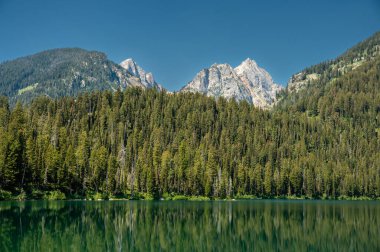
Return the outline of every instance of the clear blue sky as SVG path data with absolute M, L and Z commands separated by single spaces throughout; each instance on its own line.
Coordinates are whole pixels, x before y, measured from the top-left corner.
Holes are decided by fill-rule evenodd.
M 264 1 L 244 0 L 171 0 L 132 0 L 63 0 L 59 1 L 47 0 L 0 0 L 0 62 L 35 53 L 47 49 L 63 47 L 77 47 L 105 52 L 110 59 L 118 63 L 124 59 L 131 57 L 146 70 L 153 72 L 157 80 L 170 90 L 176 90 L 191 80 L 198 71 L 215 63 L 228 63 L 235 66 L 248 57 L 253 58 L 272 75 L 275 81 L 284 85 L 292 74 L 308 66 L 337 56 L 353 45 L 380 30 L 380 0 L 321 0 L 317 1 L 299 0 L 269 0 Z

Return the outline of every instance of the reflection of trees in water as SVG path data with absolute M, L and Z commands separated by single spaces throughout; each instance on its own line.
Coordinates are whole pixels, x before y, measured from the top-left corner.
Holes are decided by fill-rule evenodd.
M 297 249 L 308 250 L 350 250 L 379 251 L 380 247 L 378 236 L 380 232 L 380 205 L 376 203 L 349 203 L 307 202 L 307 203 L 257 201 L 253 202 L 126 202 L 38 202 L 10 203 L 4 202 L 0 204 L 0 251 L 39 251 L 43 250 L 90 251 L 169 250 L 269 250 L 293 250 Z

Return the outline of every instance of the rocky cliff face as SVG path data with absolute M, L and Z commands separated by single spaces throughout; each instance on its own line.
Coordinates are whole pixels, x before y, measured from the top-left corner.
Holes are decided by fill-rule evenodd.
M 150 88 L 157 88 L 162 91 L 163 87 L 155 81 L 152 73 L 148 72 L 148 73 L 138 65 L 136 63 L 133 59 L 127 59 L 120 63 L 120 65 L 132 75 L 140 79 L 141 82 L 145 87 Z
M 215 97 L 224 97 L 228 99 L 245 100 L 254 105 L 261 108 L 270 108 L 276 101 L 276 93 L 282 89 L 280 85 L 275 84 L 268 72 L 258 66 L 254 60 L 248 58 L 239 65 L 238 67 L 234 68 L 227 64 L 214 64 L 209 68 L 201 70 L 195 77 L 194 79 L 181 89 L 181 92 L 198 92 Z
M 240 79 L 248 89 L 252 98 L 252 103 L 256 106 L 265 108 L 272 106 L 276 101 L 276 94 L 281 91 L 282 87 L 274 82 L 272 78 L 268 72 L 262 68 L 259 67 L 255 61 L 248 58 L 248 59 L 242 62 L 235 70 Z

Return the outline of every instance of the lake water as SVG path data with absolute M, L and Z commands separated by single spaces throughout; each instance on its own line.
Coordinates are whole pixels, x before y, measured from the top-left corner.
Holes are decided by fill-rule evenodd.
M 250 201 L 215 201 L 209 202 L 161 201 L 156 202 L 140 201 L 104 201 L 100 202 L 78 201 L 56 201 L 0 202 L 0 251 L 380 251 L 380 203 L 368 201 L 362 202 L 336 201 L 307 201 L 254 200 Z

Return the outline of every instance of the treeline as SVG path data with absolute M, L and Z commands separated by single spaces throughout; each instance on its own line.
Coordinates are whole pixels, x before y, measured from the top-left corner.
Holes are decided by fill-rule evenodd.
M 339 196 L 376 198 L 380 196 L 380 59 L 338 79 L 328 86 L 317 85 L 298 97 L 288 96 L 288 100 L 272 111 L 259 110 L 245 102 L 217 100 L 197 94 L 170 93 L 130 88 L 123 92 L 106 91 L 83 94 L 75 98 L 66 97 L 56 100 L 40 97 L 26 108 L 19 103 L 11 110 L 5 97 L 0 99 L 0 190 L 17 194 L 36 195 L 40 192 L 59 191 L 69 196 L 80 197 L 97 192 L 103 195 L 122 195 L 126 197 L 136 197 L 143 194 L 156 198 L 169 194 L 194 195 L 222 198 L 249 195 L 264 197 L 296 195 L 319 198 L 334 198 Z

